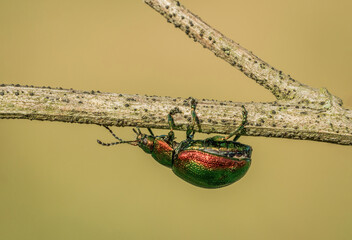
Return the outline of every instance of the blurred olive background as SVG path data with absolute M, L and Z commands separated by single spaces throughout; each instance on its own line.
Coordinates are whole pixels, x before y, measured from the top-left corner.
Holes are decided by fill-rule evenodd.
M 245 177 L 237 183 L 222 189 L 208 190 L 195 187 L 179 179 L 168 169 L 160 165 L 140 149 L 127 145 L 108 148 L 98 145 L 95 140 L 114 141 L 104 128 L 98 126 L 22 120 L 0 120 L 0 240 L 29 239 L 215 239 L 352 239 L 352 147 L 315 142 L 256 137 L 243 137 L 239 140 L 254 147 L 252 167 Z M 176 96 L 238 101 L 273 101 L 273 95 L 191 40 L 140 0 L 83 0 L 0 0 L 0 83 L 58 87 L 121 93 Z M 184 0 L 183 4 L 207 22 L 272 65 L 284 71 L 303 83 L 316 87 L 327 87 L 330 92 L 342 98 L 346 107 L 352 107 L 351 59 L 352 55 L 351 0 L 242 1 L 220 0 L 216 1 Z M 113 128 L 121 138 L 130 139 L 136 135 L 129 128 Z M 185 132 L 177 132 L 178 140 L 184 139 Z M 207 136 L 198 133 L 198 138 Z

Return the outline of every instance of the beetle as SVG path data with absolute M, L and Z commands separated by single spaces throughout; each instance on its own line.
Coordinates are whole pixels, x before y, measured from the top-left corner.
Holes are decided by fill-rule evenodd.
M 137 135 L 136 140 L 130 141 L 125 141 L 116 136 L 108 126 L 103 126 L 119 141 L 111 143 L 105 143 L 99 140 L 96 141 L 103 146 L 109 146 L 126 143 L 134 146 L 138 146 L 153 157 L 156 161 L 165 166 L 171 168 L 175 174 L 184 180 L 196 186 L 206 188 L 220 188 L 232 184 L 244 176 L 251 164 L 251 158 L 252 150 L 251 146 L 236 142 L 244 132 L 248 113 L 244 106 L 242 106 L 242 121 L 240 126 L 234 131 L 227 136 L 216 136 L 200 140 L 194 140 L 195 128 L 196 124 L 200 133 L 201 131 L 201 125 L 196 113 L 196 100 L 191 97 L 191 116 L 192 122 L 187 128 L 186 135 L 186 139 L 179 143 L 175 141 L 174 130 L 175 126 L 173 115 L 181 112 L 177 107 L 170 111 L 167 118 L 170 129 L 169 133 L 166 135 L 155 136 L 151 129 L 147 128 L 151 135 L 143 134 L 139 128 L 133 130 Z M 228 140 L 233 137 L 234 135 L 234 140 Z

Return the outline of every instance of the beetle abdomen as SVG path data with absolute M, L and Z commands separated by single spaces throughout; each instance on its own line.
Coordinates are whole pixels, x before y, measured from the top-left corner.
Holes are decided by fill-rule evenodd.
M 220 156 L 197 150 L 182 150 L 174 160 L 173 166 L 172 168 L 175 174 L 186 181 L 197 186 L 208 188 L 217 188 L 226 186 L 238 180 L 245 175 L 250 165 L 250 159 L 236 159 Z

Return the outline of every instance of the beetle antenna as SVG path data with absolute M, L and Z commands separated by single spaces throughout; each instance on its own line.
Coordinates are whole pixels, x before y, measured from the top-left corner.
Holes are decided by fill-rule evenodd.
M 142 134 L 142 133 L 139 127 L 137 127 L 137 129 L 140 135 Z
M 115 138 L 120 141 L 122 141 L 122 139 L 121 139 L 114 134 L 114 133 L 108 126 L 104 125 L 104 126 L 113 136 Z
M 97 140 L 97 143 L 104 146 L 112 146 L 114 145 L 126 143 L 134 146 L 137 146 L 138 142 L 137 144 L 137 141 L 123 141 L 108 143 L 103 142 L 99 140 Z
M 134 127 L 133 130 L 138 136 L 139 134 Z
M 103 125 L 113 136 L 114 138 L 118 140 L 118 142 L 106 143 L 103 142 L 99 140 L 97 140 L 98 144 L 100 144 L 104 146 L 109 146 L 125 143 L 136 146 L 137 144 L 138 146 L 138 142 L 134 140 L 132 141 L 124 141 L 115 135 L 114 133 L 108 126 L 104 125 Z

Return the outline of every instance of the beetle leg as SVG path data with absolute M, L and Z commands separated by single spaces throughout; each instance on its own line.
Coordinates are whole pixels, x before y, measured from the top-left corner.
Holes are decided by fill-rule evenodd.
M 172 143 L 174 141 L 175 137 L 174 132 L 172 130 L 168 133 L 167 138 L 167 142 Z
M 226 137 L 225 136 L 225 140 L 227 140 L 232 137 L 235 136 L 233 141 L 237 141 L 244 132 L 245 130 L 244 126 L 247 124 L 247 117 L 248 113 L 245 107 L 242 105 L 243 110 L 242 111 L 242 122 L 240 126 L 233 132 L 231 133 Z
M 173 131 L 173 129 L 174 129 L 176 125 L 175 126 L 174 120 L 172 116 L 178 113 L 181 113 L 180 109 L 177 107 L 175 107 L 175 108 L 171 110 L 167 116 L 168 123 L 171 131 Z
M 168 118 L 168 122 L 170 130 L 171 131 L 173 131 L 173 129 L 175 126 L 175 124 L 173 118 L 171 114 L 171 112 L 170 112 L 167 117 Z
M 195 132 L 193 125 L 188 125 L 187 128 L 186 134 L 186 138 L 190 140 L 193 139 Z
M 208 138 L 205 140 L 214 141 L 225 141 L 228 139 L 226 137 L 222 136 L 215 136 Z
M 149 132 L 152 136 L 155 136 L 151 129 L 152 128 L 147 128 Z
M 193 129 L 196 124 L 198 128 L 199 133 L 200 132 L 202 132 L 201 125 L 200 126 L 200 121 L 196 113 L 196 105 L 197 103 L 195 99 L 193 97 L 191 100 L 191 111 L 192 121 Z
M 196 124 L 198 128 L 199 133 L 200 132 L 202 131 L 199 118 L 198 117 L 196 113 L 196 105 L 197 103 L 195 99 L 193 98 L 191 98 L 191 122 L 192 120 L 191 125 L 190 124 L 187 128 L 186 135 L 187 139 L 193 139 L 195 132 L 194 128 Z
M 173 130 L 176 126 L 174 122 L 173 115 L 177 114 L 178 113 L 182 113 L 178 107 L 175 107 L 175 108 L 171 110 L 167 116 L 168 124 L 169 124 L 170 132 L 168 134 L 168 140 L 169 142 L 173 142 L 175 138 Z

